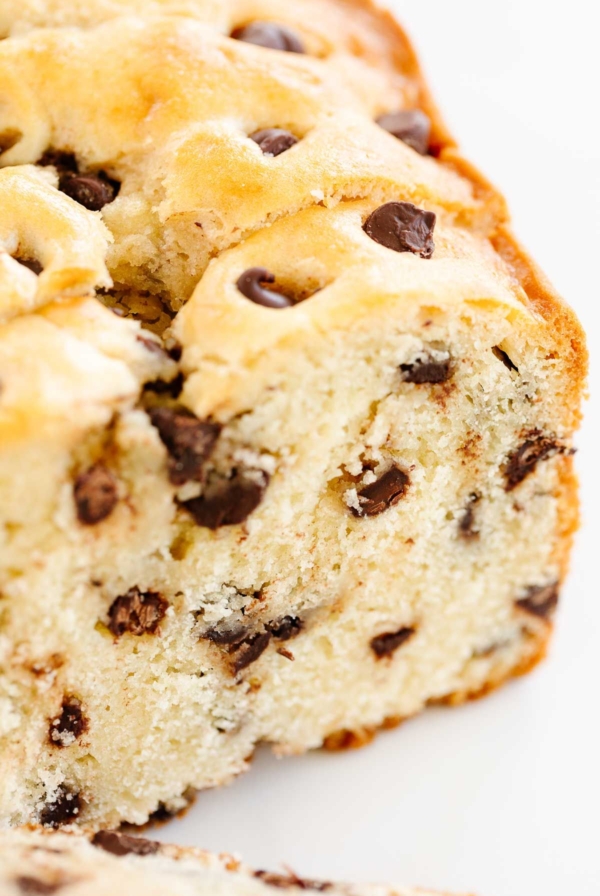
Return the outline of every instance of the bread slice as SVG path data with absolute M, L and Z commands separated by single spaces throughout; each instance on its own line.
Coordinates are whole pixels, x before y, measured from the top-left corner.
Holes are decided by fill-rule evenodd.
M 427 95 L 409 43 L 388 16 L 365 3 L 321 0 L 235 2 L 0 0 L 0 72 L 2 325 L 0 329 L 0 649 L 0 819 L 5 822 L 110 827 L 182 808 L 193 790 L 224 783 L 246 768 L 257 742 L 270 742 L 279 753 L 357 745 L 433 702 L 460 702 L 530 668 L 545 652 L 578 514 L 571 448 L 586 371 L 584 338 L 574 318 L 511 235 L 502 198 L 459 155 Z
M 282 889 L 291 896 L 328 892 L 332 896 L 436 896 L 428 891 L 372 885 L 351 885 L 304 879 L 287 869 L 280 873 L 250 869 L 233 856 L 225 854 L 215 855 L 198 849 L 177 847 L 117 832 L 99 831 L 91 840 L 83 834 L 58 832 L 23 828 L 0 832 L 0 892 L 5 896 L 59 893 L 64 889 L 72 896 L 112 896 L 115 892 L 131 896 L 216 896 L 281 896 Z

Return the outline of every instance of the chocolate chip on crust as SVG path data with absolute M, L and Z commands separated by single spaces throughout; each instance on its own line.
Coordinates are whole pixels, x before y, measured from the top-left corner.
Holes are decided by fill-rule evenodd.
M 542 586 L 532 586 L 527 589 L 525 596 L 515 602 L 517 607 L 529 613 L 545 619 L 552 616 L 558 604 L 559 596 L 559 586 L 558 581 L 550 584 Z
M 257 143 L 264 155 L 275 157 L 286 151 L 299 142 L 297 138 L 290 132 L 286 130 L 277 128 L 260 129 L 250 135 L 250 139 Z
M 322 892 L 329 889 L 333 886 L 331 883 L 306 879 L 303 879 L 292 873 L 287 875 L 284 875 L 263 870 L 254 871 L 254 877 L 258 878 L 268 885 L 279 888 L 297 888 Z
M 151 591 L 141 592 L 137 587 L 133 587 L 124 595 L 117 597 L 110 606 L 108 613 L 109 619 L 108 628 L 117 638 L 127 633 L 137 636 L 156 633 L 159 624 L 166 614 L 169 603 L 160 593 Z
M 392 466 L 389 470 L 374 482 L 362 488 L 358 493 L 360 508 L 351 508 L 352 514 L 358 517 L 378 515 L 397 503 L 405 495 L 410 483 L 409 476 L 396 466 Z
M 104 830 L 99 830 L 92 839 L 92 844 L 116 856 L 121 856 L 129 854 L 133 854 L 142 856 L 154 854 L 160 850 L 161 844 L 158 842 L 139 837 L 134 837 L 120 832 Z
M 559 453 L 564 453 L 566 449 L 552 436 L 547 436 L 536 430 L 531 432 L 521 446 L 510 454 L 504 466 L 505 490 L 509 492 L 519 485 L 524 479 L 532 473 L 540 462 L 546 460 Z
M 76 697 L 64 697 L 62 705 L 60 715 L 51 720 L 49 730 L 49 739 L 53 745 L 61 748 L 69 746 L 75 742 L 89 727 L 89 721 L 83 711 L 81 703 Z
M 221 425 L 198 419 L 192 412 L 185 408 L 155 407 L 147 412 L 169 454 L 168 468 L 170 482 L 178 486 L 190 480 L 202 481 L 204 465 L 212 453 L 221 430 Z
M 447 381 L 452 377 L 454 370 L 451 358 L 449 354 L 445 357 L 441 357 L 437 358 L 431 355 L 426 354 L 422 354 L 409 363 L 400 364 L 400 369 L 403 381 L 419 385 L 424 384 L 439 384 Z
M 266 629 L 275 639 L 285 641 L 297 636 L 301 631 L 303 627 L 303 622 L 299 617 L 285 616 L 281 618 L 265 624 Z
M 430 258 L 435 248 L 432 236 L 436 221 L 435 213 L 418 208 L 411 203 L 392 201 L 381 206 L 371 213 L 363 226 L 364 231 L 376 242 L 397 252 L 411 252 L 425 259 Z
M 275 276 L 266 269 L 261 267 L 255 267 L 246 270 L 238 279 L 236 284 L 239 291 L 247 298 L 257 304 L 267 307 L 280 309 L 292 306 L 294 302 L 287 296 L 267 288 L 263 284 L 273 284 L 276 280 Z
M 266 649 L 268 647 L 271 637 L 270 633 L 266 632 L 254 634 L 240 644 L 235 650 L 235 656 L 233 666 L 235 673 L 240 672 L 258 659 Z
M 37 896 L 49 896 L 59 891 L 67 882 L 66 880 L 56 881 L 45 881 L 29 876 L 21 876 L 15 879 L 15 883 L 18 888 L 20 893 L 25 894 L 37 894 Z
M 57 789 L 53 801 L 47 803 L 41 811 L 39 818 L 40 824 L 45 827 L 57 828 L 73 821 L 79 816 L 83 807 L 83 802 L 80 794 L 65 784 L 61 784 Z
M 414 635 L 416 630 L 412 627 L 403 627 L 396 631 L 384 633 L 371 639 L 370 646 L 378 659 L 391 655 Z
M 269 482 L 269 476 L 266 472 L 259 470 L 247 472 L 235 470 L 230 478 L 218 476 L 208 483 L 205 493 L 199 497 L 182 502 L 181 505 L 190 513 L 197 524 L 215 530 L 223 526 L 242 524 L 261 503 Z
M 97 463 L 79 475 L 75 481 L 74 488 L 74 498 L 79 522 L 85 525 L 94 525 L 106 519 L 112 512 L 118 501 L 117 482 L 113 474 L 102 463 Z
M 231 38 L 250 43 L 266 48 L 302 54 L 305 50 L 302 42 L 296 33 L 288 27 L 271 22 L 263 21 L 256 21 L 243 26 L 235 28 L 231 33 Z
M 419 109 L 411 109 L 384 114 L 377 119 L 377 124 L 384 129 L 419 153 L 423 155 L 428 153 L 431 128 L 431 123 L 429 117 Z

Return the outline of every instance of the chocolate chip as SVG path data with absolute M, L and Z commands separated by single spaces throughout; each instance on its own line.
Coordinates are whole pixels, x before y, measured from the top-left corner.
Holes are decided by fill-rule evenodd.
M 427 115 L 418 109 L 411 109 L 385 114 L 377 119 L 378 125 L 405 143 L 423 156 L 428 152 L 431 127 L 431 122 Z
M 290 132 L 286 130 L 275 128 L 269 128 L 256 131 L 250 135 L 250 139 L 257 143 L 264 155 L 276 157 L 289 149 L 294 145 L 298 143 L 298 139 Z
M 506 368 L 510 371 L 514 371 L 518 373 L 518 368 L 512 361 L 508 355 L 505 351 L 499 348 L 499 346 L 495 346 L 491 349 L 496 358 L 502 362 Z
M 239 278 L 236 284 L 239 291 L 247 298 L 255 303 L 266 307 L 275 308 L 287 308 L 294 304 L 292 300 L 284 295 L 264 287 L 264 283 L 273 284 L 276 279 L 274 275 L 264 268 L 258 267 L 247 269 Z
M 411 627 L 403 627 L 394 632 L 390 632 L 379 635 L 371 639 L 370 646 L 377 658 L 381 658 L 392 655 L 395 651 L 412 637 L 415 633 L 415 629 Z
M 89 722 L 83 711 L 80 701 L 71 697 L 65 697 L 62 704 L 60 715 L 51 721 L 49 731 L 50 742 L 57 747 L 64 747 L 69 746 L 77 740 L 88 728 Z
M 512 490 L 534 471 L 539 462 L 549 459 L 558 453 L 564 453 L 566 449 L 558 443 L 554 437 L 546 436 L 538 431 L 532 431 L 529 436 L 520 447 L 510 454 L 504 467 L 505 489 L 508 492 Z
M 102 172 L 95 174 L 90 173 L 84 174 L 74 174 L 70 172 L 66 172 L 59 177 L 59 189 L 87 209 L 93 211 L 98 211 L 115 199 L 119 189 L 119 183 L 110 179 Z
M 216 476 L 208 485 L 204 494 L 199 497 L 182 502 L 182 506 L 190 513 L 197 524 L 215 530 L 223 526 L 242 524 L 261 503 L 270 478 L 264 471 L 257 470 L 250 473 L 236 470 L 230 478 Z
M 83 807 L 83 802 L 79 793 L 75 791 L 66 785 L 63 784 L 58 787 L 53 801 L 46 804 L 40 814 L 39 820 L 41 825 L 46 827 L 57 828 L 71 822 L 79 816 Z
M 190 480 L 202 481 L 203 476 L 203 467 L 213 450 L 221 430 L 220 425 L 201 420 L 185 408 L 156 407 L 148 411 L 149 416 L 169 454 L 168 465 L 170 482 L 178 486 Z
M 295 32 L 287 27 L 270 22 L 262 21 L 256 21 L 234 29 L 231 33 L 231 38 L 266 48 L 295 53 L 305 53 L 303 44 Z
M 476 504 L 480 501 L 481 497 L 478 493 L 474 493 L 469 496 L 469 502 L 463 512 L 459 522 L 459 532 L 462 537 L 468 540 L 478 538 L 479 536 L 479 530 L 474 526 L 475 517 L 475 513 L 474 509 Z
M 286 641 L 298 635 L 303 627 L 302 621 L 299 617 L 285 616 L 284 617 L 266 624 L 266 629 L 275 639 L 279 640 Z
M 103 464 L 97 463 L 77 477 L 74 486 L 74 498 L 79 522 L 85 525 L 94 525 L 102 521 L 111 514 L 118 501 L 117 484 L 115 477 Z
M 419 255 L 423 258 L 430 258 L 434 251 L 434 244 L 432 236 L 436 221 L 435 213 L 418 208 L 407 202 L 396 202 L 392 201 L 385 204 L 376 209 L 367 219 L 363 227 L 368 236 L 378 243 L 397 252 L 405 252 L 409 251 Z
M 164 802 L 160 801 L 156 809 L 149 815 L 148 822 L 150 824 L 160 824 L 171 820 L 184 812 L 186 807 L 179 809 L 170 809 Z
M 39 879 L 28 876 L 22 876 L 15 879 L 15 883 L 22 894 L 38 894 L 38 896 L 48 896 L 48 894 L 53 894 L 59 891 L 63 887 L 63 882 L 46 882 Z
M 124 595 L 117 597 L 113 602 L 108 612 L 109 619 L 108 628 L 116 637 L 120 637 L 127 632 L 136 636 L 156 633 L 159 624 L 166 614 L 169 603 L 160 593 L 151 591 L 141 592 L 137 587 L 133 587 Z
M 558 604 L 559 596 L 559 586 L 558 581 L 544 586 L 532 586 L 528 588 L 524 597 L 516 601 L 516 606 L 524 610 L 529 613 L 545 619 L 550 617 L 554 612 Z
M 409 363 L 400 364 L 400 369 L 403 381 L 415 384 L 437 384 L 445 382 L 451 378 L 454 372 L 452 360 L 449 354 L 445 357 L 441 357 L 437 358 L 432 355 L 426 354 L 422 354 Z
M 144 392 L 151 392 L 162 395 L 167 395 L 175 399 L 179 397 L 183 388 L 184 382 L 183 374 L 180 371 L 173 380 L 169 381 L 159 380 L 150 381 L 144 385 Z
M 220 629 L 214 628 L 208 630 L 201 635 L 201 639 L 208 640 L 219 646 L 238 646 L 245 638 L 247 633 L 247 629 L 238 627 L 230 629 Z
M 29 258 L 25 258 L 17 257 L 16 260 L 22 265 L 27 268 L 35 274 L 39 275 L 43 272 L 43 268 L 40 262 L 35 259 Z
M 101 830 L 96 833 L 92 839 L 92 844 L 116 856 L 121 856 L 129 854 L 133 854 L 143 856 L 156 853 L 160 850 L 161 846 L 159 842 L 132 836 L 114 831 Z
M 303 879 L 294 874 L 285 875 L 261 870 L 254 872 L 254 876 L 268 885 L 279 888 L 299 888 L 305 890 L 312 890 L 322 892 L 333 887 L 332 883 L 305 879 Z
M 235 673 L 240 672 L 258 659 L 267 648 L 271 639 L 271 635 L 267 632 L 263 632 L 254 634 L 240 644 L 236 651 L 233 666 Z
M 61 173 L 69 172 L 73 174 L 80 173 L 75 155 L 69 152 L 50 149 L 45 152 L 39 159 L 36 164 L 43 167 L 53 166 Z
M 387 472 L 374 482 L 362 488 L 358 493 L 360 509 L 351 508 L 353 514 L 357 517 L 378 515 L 397 503 L 406 494 L 410 481 L 408 475 L 393 465 Z

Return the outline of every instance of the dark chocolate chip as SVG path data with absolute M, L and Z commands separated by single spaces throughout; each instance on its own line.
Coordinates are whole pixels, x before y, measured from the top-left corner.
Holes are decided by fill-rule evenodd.
M 289 149 L 299 141 L 290 131 L 276 128 L 269 128 L 256 131 L 249 136 L 260 148 L 264 154 L 275 157 L 281 154 Z
M 553 437 L 547 436 L 540 432 L 534 430 L 520 447 L 510 454 L 504 467 L 505 487 L 506 492 L 513 490 L 517 486 L 528 476 L 532 473 L 540 462 L 546 460 L 559 453 L 564 453 L 566 449 Z
M 160 801 L 156 809 L 149 815 L 148 821 L 149 825 L 155 823 L 160 824 L 171 820 L 184 811 L 184 809 L 170 809 L 164 802 Z
M 258 878 L 268 885 L 279 888 L 296 888 L 321 892 L 332 888 L 333 884 L 326 882 L 307 879 L 303 879 L 294 874 L 284 875 L 263 870 L 254 871 L 254 876 Z
M 42 265 L 38 260 L 30 258 L 25 258 L 17 257 L 16 259 L 19 263 L 33 272 L 34 274 L 39 275 L 42 273 L 43 269 Z
M 111 514 L 118 501 L 117 484 L 115 477 L 103 464 L 97 463 L 77 477 L 74 486 L 74 498 L 79 522 L 85 525 L 94 525 L 102 521 Z
M 231 38 L 250 43 L 266 48 L 295 53 L 305 53 L 303 44 L 295 32 L 287 27 L 270 22 L 262 21 L 256 21 L 234 29 L 231 34 Z
M 494 346 L 492 349 L 493 354 L 495 355 L 498 360 L 500 360 L 509 371 L 514 371 L 518 373 L 518 368 L 512 361 L 506 352 L 497 346 Z
M 168 465 L 170 482 L 178 486 L 190 480 L 202 481 L 203 469 L 215 446 L 221 430 L 220 425 L 201 420 L 185 408 L 156 407 L 148 411 L 149 416 L 169 454 Z
M 266 631 L 261 633 L 256 633 L 245 640 L 235 649 L 235 656 L 233 664 L 234 671 L 237 673 L 241 671 L 257 660 L 267 648 L 271 639 L 271 635 Z
M 37 878 L 26 876 L 22 876 L 15 879 L 15 883 L 21 893 L 26 894 L 37 894 L 37 896 L 48 896 L 57 892 L 63 887 L 63 881 L 57 882 L 43 881 Z
M 119 189 L 119 183 L 110 179 L 101 172 L 97 174 L 74 174 L 67 172 L 59 177 L 59 189 L 67 195 L 89 210 L 96 211 L 100 210 L 115 199 Z
M 39 818 L 41 826 L 56 828 L 69 823 L 77 819 L 80 814 L 83 807 L 83 802 L 80 794 L 66 785 L 63 784 L 58 787 L 53 801 L 46 804 L 42 810 Z
M 276 277 L 265 268 L 255 267 L 247 270 L 239 277 L 236 284 L 239 291 L 247 298 L 259 305 L 272 308 L 287 308 L 294 304 L 292 300 L 284 295 L 264 287 L 265 283 L 270 284 L 275 283 Z
M 431 129 L 431 122 L 427 115 L 418 109 L 411 109 L 385 114 L 377 119 L 377 124 L 397 138 L 405 143 L 423 156 L 428 152 Z
M 217 476 L 208 485 L 204 494 L 199 497 L 182 502 L 182 506 L 190 513 L 197 524 L 215 530 L 223 526 L 242 524 L 261 503 L 269 482 L 269 475 L 263 471 L 252 471 L 252 475 L 236 470 L 230 478 Z
M 127 633 L 137 636 L 156 633 L 159 624 L 166 614 L 169 603 L 160 593 L 151 591 L 141 592 L 137 587 L 133 587 L 124 595 L 117 597 L 110 606 L 108 613 L 109 618 L 108 627 L 117 638 Z
M 54 166 L 60 174 L 68 172 L 74 174 L 78 174 L 79 170 L 76 158 L 73 153 L 57 150 L 47 150 L 40 158 L 36 164 L 43 167 L 50 166 Z
M 173 380 L 169 381 L 159 380 L 150 381 L 144 385 L 144 392 L 151 392 L 162 395 L 167 395 L 175 399 L 179 397 L 183 388 L 184 382 L 183 374 L 180 371 Z
M 387 472 L 374 482 L 362 488 L 358 493 L 360 509 L 351 508 L 353 514 L 357 517 L 378 515 L 397 503 L 406 494 L 410 481 L 408 475 L 393 465 Z
M 219 646 L 235 647 L 240 644 L 245 638 L 247 634 L 247 629 L 239 627 L 227 630 L 214 628 L 208 630 L 201 635 L 201 639 L 208 640 Z
M 419 255 L 425 259 L 431 257 L 435 248 L 432 236 L 436 221 L 435 213 L 418 208 L 407 202 L 397 202 L 393 201 L 385 204 L 376 209 L 367 219 L 363 227 L 368 236 L 378 243 L 397 252 L 405 252 L 409 251 Z
M 395 651 L 412 637 L 415 633 L 415 629 L 411 627 L 403 627 L 394 632 L 390 632 L 379 635 L 371 639 L 370 646 L 377 658 L 381 658 L 392 655 Z
M 401 364 L 400 369 L 403 381 L 415 384 L 437 384 L 445 382 L 451 378 L 454 371 L 451 356 L 439 360 L 429 355 L 424 355 L 409 363 Z
M 475 526 L 475 505 L 480 501 L 481 497 L 478 493 L 474 493 L 469 496 L 469 502 L 465 508 L 459 521 L 459 532 L 462 537 L 468 540 L 478 538 L 479 536 L 479 531 Z
M 80 701 L 72 697 L 65 697 L 62 704 L 60 715 L 51 721 L 49 731 L 50 742 L 55 746 L 60 747 L 69 746 L 73 741 L 78 739 L 88 728 L 89 722 L 83 711 Z
M 92 839 L 92 844 L 116 856 L 121 856 L 129 854 L 133 854 L 143 856 L 156 853 L 160 850 L 161 846 L 159 842 L 137 837 L 114 831 L 102 830 L 96 833 Z
M 285 616 L 266 624 L 266 629 L 275 639 L 279 640 L 286 641 L 298 635 L 303 627 L 302 621 L 299 617 Z
M 528 588 L 524 597 L 516 601 L 517 606 L 529 613 L 545 619 L 552 616 L 558 604 L 559 596 L 559 584 L 556 582 L 543 586 L 532 586 Z

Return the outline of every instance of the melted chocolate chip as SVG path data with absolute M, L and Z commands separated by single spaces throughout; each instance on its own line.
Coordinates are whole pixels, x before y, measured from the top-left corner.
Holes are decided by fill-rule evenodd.
M 393 465 L 387 472 L 374 482 L 362 488 L 358 493 L 360 509 L 351 508 L 353 514 L 357 517 L 378 515 L 397 503 L 406 494 L 410 481 L 408 475 Z
M 459 522 L 459 532 L 462 537 L 468 540 L 478 538 L 479 536 L 479 531 L 475 526 L 475 505 L 480 501 L 481 497 L 478 493 L 474 493 L 469 496 L 469 502 L 463 512 Z
M 168 466 L 170 482 L 178 486 L 190 480 L 202 481 L 203 467 L 213 450 L 221 430 L 220 425 L 201 420 L 185 408 L 156 407 L 148 411 L 149 416 L 169 454 Z
M 286 130 L 275 128 L 270 128 L 257 131 L 250 135 L 250 139 L 257 143 L 264 155 L 273 156 L 278 156 L 298 143 L 298 139 L 290 132 Z
M 179 397 L 183 388 L 184 382 L 183 374 L 180 371 L 172 381 L 158 380 L 150 381 L 144 385 L 144 392 L 152 392 L 156 394 L 167 395 L 175 399 Z
M 297 636 L 301 631 L 303 627 L 303 622 L 299 617 L 285 616 L 284 617 L 266 624 L 266 629 L 275 639 L 285 641 Z
M 108 627 L 117 638 L 127 633 L 137 636 L 147 634 L 155 634 L 159 624 L 166 614 L 169 603 L 160 593 L 151 591 L 142 592 L 135 586 L 125 594 L 116 598 L 109 609 L 108 614 L 109 618 Z
M 279 888 L 297 888 L 322 892 L 329 889 L 333 886 L 331 883 L 307 879 L 303 879 L 294 874 L 285 875 L 261 870 L 254 872 L 254 876 L 258 878 L 268 885 Z
M 256 267 L 247 270 L 239 277 L 236 284 L 239 291 L 247 298 L 259 305 L 272 308 L 287 308 L 294 304 L 292 300 L 284 295 L 266 288 L 263 284 L 270 284 L 275 283 L 276 277 L 264 268 Z
M 215 530 L 223 526 L 242 524 L 261 503 L 269 482 L 269 475 L 263 471 L 253 471 L 252 475 L 236 470 L 230 478 L 217 476 L 209 483 L 204 494 L 197 498 L 182 502 L 182 506 L 190 513 L 197 524 Z
M 431 122 L 427 115 L 418 109 L 411 109 L 386 114 L 377 119 L 377 124 L 397 138 L 405 143 L 423 156 L 428 152 L 431 129 Z
M 256 21 L 232 30 L 231 37 L 234 39 L 254 44 L 266 48 L 288 52 L 301 53 L 305 52 L 303 44 L 295 32 L 287 27 L 270 22 L 262 21 Z
M 540 462 L 548 459 L 558 453 L 564 453 L 565 448 L 559 444 L 554 437 L 547 436 L 537 431 L 533 431 L 520 447 L 510 454 L 504 467 L 505 487 L 506 492 L 513 490 L 517 486 L 528 476 L 532 473 Z
M 40 262 L 35 259 L 29 258 L 24 258 L 18 257 L 16 260 L 22 265 L 27 268 L 35 274 L 39 275 L 43 272 L 43 268 Z
M 116 856 L 121 856 L 129 854 L 133 854 L 143 856 L 153 854 L 159 851 L 162 845 L 159 842 L 127 835 L 119 832 L 113 831 L 101 830 L 96 833 L 92 840 L 92 844 Z
M 451 378 L 454 372 L 451 357 L 437 359 L 429 355 L 424 355 L 417 358 L 410 363 L 401 364 L 400 369 L 403 381 L 415 384 L 437 384 L 445 382 Z
M 37 896 L 48 896 L 57 892 L 62 888 L 63 882 L 57 882 L 43 881 L 37 878 L 26 876 L 22 876 L 15 879 L 15 883 L 21 893 L 26 894 L 37 894 Z
M 54 166 L 60 174 L 68 172 L 75 174 L 79 172 L 77 161 L 75 155 L 69 152 L 58 150 L 49 149 L 40 158 L 36 164 L 43 167 Z
M 236 648 L 233 666 L 235 673 L 240 672 L 258 659 L 267 648 L 271 639 L 271 635 L 267 632 L 253 634 Z
M 425 259 L 431 257 L 435 249 L 432 236 L 436 221 L 435 213 L 418 208 L 407 202 L 396 202 L 392 201 L 385 204 L 376 209 L 367 219 L 363 227 L 368 236 L 378 243 L 397 252 L 405 252 L 409 251 L 420 256 Z
M 542 586 L 532 586 L 528 588 L 524 597 L 516 601 L 516 606 L 524 610 L 529 613 L 545 619 L 552 616 L 558 604 L 559 596 L 559 586 L 557 581 L 548 585 Z
M 491 349 L 496 358 L 502 362 L 506 368 L 510 371 L 514 371 L 518 373 L 518 368 L 512 361 L 508 355 L 505 351 L 499 348 L 499 346 L 495 346 Z
M 390 632 L 379 635 L 371 639 L 370 646 L 378 659 L 391 655 L 415 634 L 415 629 L 411 627 L 403 627 L 394 632 Z
M 75 698 L 69 698 L 65 697 L 62 704 L 60 715 L 52 720 L 50 724 L 49 733 L 50 742 L 55 746 L 60 747 L 70 746 L 76 740 L 88 729 L 89 722 L 82 709 L 81 703 Z
M 79 522 L 85 525 L 94 525 L 102 521 L 111 514 L 118 501 L 117 484 L 115 477 L 103 464 L 97 463 L 77 477 L 74 486 L 74 498 Z
M 102 171 L 97 174 L 79 174 L 65 173 L 59 177 L 59 189 L 87 209 L 93 211 L 98 211 L 115 199 L 119 189 L 119 184 L 115 181 L 108 178 Z
M 229 630 L 213 628 L 208 630 L 200 636 L 203 639 L 208 640 L 219 646 L 234 647 L 240 644 L 245 638 L 247 633 L 247 629 L 238 627 Z
M 69 823 L 77 819 L 80 814 L 83 807 L 83 803 L 80 794 L 63 784 L 58 787 L 53 801 L 46 804 L 42 810 L 39 818 L 41 826 L 56 828 Z

